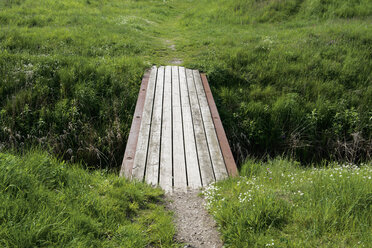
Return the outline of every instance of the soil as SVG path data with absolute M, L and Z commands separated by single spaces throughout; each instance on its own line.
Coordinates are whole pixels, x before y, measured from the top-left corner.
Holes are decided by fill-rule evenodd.
M 170 40 L 164 40 L 165 47 L 166 46 L 168 47 L 166 48 L 172 51 L 176 51 L 177 49 L 176 50 L 176 45 L 172 43 L 174 42 Z M 181 65 L 183 62 L 183 60 L 178 58 L 174 58 L 169 61 L 169 63 L 172 65 Z
M 184 62 L 180 59 L 174 58 L 173 60 L 169 61 L 170 64 L 179 65 L 183 63 Z
M 174 212 L 175 216 L 174 221 L 177 229 L 176 238 L 177 241 L 186 245 L 183 247 L 202 248 L 220 248 L 224 246 L 220 238 L 216 223 L 208 213 L 204 206 L 206 201 L 199 195 L 200 191 L 196 190 L 186 192 L 178 191 L 174 191 L 166 194 L 167 204 L 168 209 Z

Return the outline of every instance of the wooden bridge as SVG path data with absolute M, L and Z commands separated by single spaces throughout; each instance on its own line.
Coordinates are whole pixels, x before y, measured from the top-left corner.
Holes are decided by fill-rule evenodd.
M 158 185 L 168 192 L 174 189 L 200 188 L 218 180 L 237 175 L 237 169 L 208 83 L 205 75 L 197 71 L 175 66 L 155 67 L 145 73 L 141 86 L 120 174 L 130 179 L 135 178 L 153 185 Z

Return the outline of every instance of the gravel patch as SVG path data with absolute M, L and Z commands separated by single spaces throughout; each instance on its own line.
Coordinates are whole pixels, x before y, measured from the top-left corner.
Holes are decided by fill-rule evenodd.
M 204 207 L 205 201 L 203 197 L 199 196 L 200 191 L 196 190 L 186 192 L 177 191 L 166 194 L 167 204 L 167 208 L 175 213 L 174 221 L 177 229 L 176 237 L 175 237 L 178 242 L 186 244 L 185 247 L 200 248 L 204 247 L 211 248 L 220 248 L 224 246 L 220 238 L 216 223 Z

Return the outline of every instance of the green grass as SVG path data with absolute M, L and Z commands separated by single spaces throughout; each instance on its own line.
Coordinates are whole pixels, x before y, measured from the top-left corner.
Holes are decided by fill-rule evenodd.
M 330 163 L 326 166 L 305 169 L 299 163 L 283 159 L 275 159 L 267 162 L 247 161 L 242 168 L 240 178 L 232 179 L 212 185 L 204 191 L 207 201 L 207 207 L 216 220 L 225 242 L 226 247 L 365 247 L 369 247 L 372 241 L 371 237 L 372 225 L 372 164 L 359 165 Z
M 6 153 L 0 153 L 0 247 L 148 247 L 173 247 L 173 236 L 175 232 L 172 222 L 172 215 L 161 206 L 163 192 L 141 183 L 131 183 L 113 174 L 102 171 L 89 172 L 81 168 L 81 165 L 64 163 L 43 152 L 33 151 L 21 156 L 17 156 Z
M 350 1 L 344 0 L 273 0 L 267 1 L 245 0 L 187 1 L 71 0 L 55 1 L 8 0 L 0 2 L 0 123 L 0 148 L 21 150 L 34 145 L 41 146 L 70 161 L 82 161 L 92 167 L 118 168 L 122 159 L 142 75 L 145 69 L 153 65 L 169 64 L 174 58 L 183 59 L 183 65 L 201 70 L 207 73 L 235 157 L 240 163 L 249 155 L 258 157 L 284 155 L 306 162 L 320 161 L 324 159 L 334 160 L 359 161 L 371 159 L 372 117 L 372 35 L 371 31 L 372 3 L 367 0 Z M 175 51 L 168 47 L 175 43 Z
M 273 156 L 286 154 L 304 162 L 321 161 L 322 159 L 356 161 L 370 158 L 371 150 L 370 146 L 372 121 L 371 103 L 372 67 L 371 47 L 372 42 L 371 29 L 371 13 L 372 3 L 367 1 L 237 1 L 219 0 L 221 1 L 199 1 L 190 8 L 180 20 L 179 27 L 188 31 L 188 39 L 182 39 L 178 45 L 192 55 L 185 60 L 185 65 L 206 71 L 234 153 L 241 163 L 247 155 L 261 157 L 269 154 Z M 345 8 L 349 3 L 357 9 L 363 9 L 363 15 L 356 10 L 352 19 L 333 14 Z M 296 13 L 287 13 L 292 4 L 298 5 Z M 323 16 L 317 16 L 320 12 L 314 10 L 321 7 L 326 8 Z M 242 18 L 250 19 L 245 22 Z
M 99 247 L 122 246 L 126 247 L 171 246 L 174 232 L 170 216 L 160 204 L 162 192 L 142 184 L 130 183 L 102 170 L 89 172 L 68 162 L 80 162 L 85 167 L 117 170 L 121 163 L 143 72 L 152 65 L 165 65 L 176 59 L 183 59 L 183 65 L 206 72 L 235 158 L 240 164 L 249 156 L 258 158 L 281 155 L 306 163 L 337 160 L 358 163 L 372 159 L 372 2 L 368 0 L 175 0 L 168 1 L 158 0 L 0 0 L 0 151 L 11 150 L 18 154 L 36 145 L 62 158 L 65 163 L 39 151 L 18 155 L 0 152 L 0 246 L 11 247 L 69 247 Z M 354 168 L 340 168 L 333 162 L 326 169 L 304 169 L 292 160 L 277 159 L 264 163 L 250 160 L 241 167 L 241 178 L 224 181 L 206 190 L 210 210 L 216 219 L 227 246 L 236 247 L 252 246 L 311 247 L 367 247 L 371 241 L 371 165 Z
M 0 147 L 21 149 L 36 145 L 46 148 L 70 161 L 83 161 L 93 167 L 115 167 L 121 162 L 142 75 L 145 69 L 151 65 L 148 58 L 161 56 L 160 42 L 156 37 L 156 26 L 168 16 L 169 6 L 160 2 L 149 5 L 147 1 L 83 1 L 79 0 L 49 1 L 7 1 L 0 1 L 0 126 Z
M 191 20 L 200 20 L 222 24 L 222 25 L 227 23 L 244 25 L 247 24 L 270 23 L 293 21 L 300 22 L 301 20 L 310 21 L 316 21 L 337 18 L 361 18 L 370 17 L 372 13 L 372 6 L 369 0 L 278 0 L 268 0 L 264 1 L 258 0 L 217 0 L 213 1 L 207 0 L 193 1 L 194 8 L 188 13 L 187 18 Z

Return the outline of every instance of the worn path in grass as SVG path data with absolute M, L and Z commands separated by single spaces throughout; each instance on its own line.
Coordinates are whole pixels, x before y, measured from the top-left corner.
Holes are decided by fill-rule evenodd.
M 174 223 L 176 227 L 176 234 L 175 239 L 179 242 L 184 243 L 186 247 L 193 247 L 197 248 L 202 247 L 215 248 L 219 248 L 223 246 L 217 227 L 216 223 L 212 217 L 204 207 L 205 201 L 203 197 L 199 196 L 200 192 L 199 190 L 190 190 L 186 192 L 182 191 L 175 191 L 166 194 L 166 205 L 168 209 L 174 212 Z M 163 62 L 173 65 L 179 65 L 183 64 L 184 60 L 188 55 L 183 52 L 183 48 L 180 44 L 180 42 L 187 40 L 188 35 L 180 30 L 179 23 L 179 19 L 183 14 L 179 14 L 174 21 L 163 23 L 167 28 L 162 27 L 159 29 L 162 42 L 165 47 L 163 57 Z
M 166 194 L 167 202 L 167 208 L 175 213 L 174 222 L 177 228 L 176 237 L 177 241 L 186 244 L 186 247 L 193 247 L 197 248 L 201 247 L 216 248 L 222 247 L 223 245 L 216 227 L 216 223 L 208 213 L 204 207 L 205 202 L 204 198 L 200 197 L 198 189 L 193 191 L 183 192 L 175 192 Z

